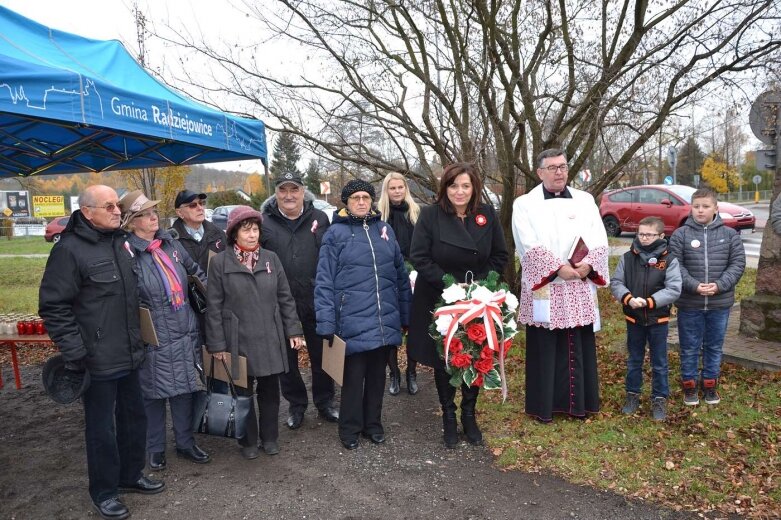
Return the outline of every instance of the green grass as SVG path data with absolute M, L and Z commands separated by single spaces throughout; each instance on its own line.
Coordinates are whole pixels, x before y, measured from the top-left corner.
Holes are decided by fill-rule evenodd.
M 37 313 L 38 305 L 38 290 L 47 259 L 43 258 L 0 258 L 0 307 L 0 313 L 22 313 L 33 314 Z
M 53 246 L 51 242 L 46 242 L 42 236 L 33 236 L 29 237 L 14 237 L 9 240 L 7 237 L 0 237 L 0 255 L 15 254 L 48 254 Z
M 625 356 L 621 353 L 625 342 L 625 327 L 620 308 L 607 291 L 601 290 L 599 295 L 603 329 L 598 335 L 598 354 L 602 410 L 599 415 L 583 421 L 557 416 L 551 424 L 543 425 L 523 414 L 524 360 L 525 350 L 516 346 L 509 354 L 507 366 L 509 397 L 504 405 L 498 392 L 484 392 L 480 406 L 480 420 L 498 465 L 506 469 L 557 474 L 570 481 L 665 505 L 680 510 L 714 512 L 718 517 L 732 514 L 767 518 L 781 516 L 781 487 L 779 483 L 781 460 L 778 445 L 781 435 L 781 375 L 755 371 L 728 364 L 723 365 L 721 384 L 722 402 L 717 406 L 684 407 L 676 382 L 680 377 L 678 354 L 670 352 L 670 373 L 671 397 L 668 404 L 668 421 L 660 425 L 650 419 L 650 370 L 646 363 L 644 376 L 645 388 L 640 412 L 630 418 L 620 413 L 624 397 Z M 754 293 L 755 269 L 748 269 L 736 290 L 740 298 Z M 611 257 L 611 272 L 617 259 Z

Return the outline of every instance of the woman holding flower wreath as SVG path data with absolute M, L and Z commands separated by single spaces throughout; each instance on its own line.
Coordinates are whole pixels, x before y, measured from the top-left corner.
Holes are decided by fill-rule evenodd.
M 434 309 L 445 287 L 443 276 L 450 275 L 460 282 L 465 282 L 469 271 L 474 280 L 482 280 L 491 271 L 501 272 L 509 258 L 503 232 L 492 205 L 480 203 L 482 184 L 474 166 L 468 163 L 455 163 L 446 167 L 441 178 L 436 200 L 433 205 L 422 208 L 413 235 L 409 258 L 418 273 L 413 299 L 408 340 L 408 356 L 420 363 L 433 367 L 436 387 L 443 414 L 444 443 L 447 448 L 454 448 L 458 443 L 455 396 L 456 388 L 450 384 L 451 377 L 433 339 L 429 333 Z M 461 419 L 464 433 L 471 444 L 482 444 L 482 435 L 475 419 L 475 410 L 481 383 L 476 380 L 472 387 L 461 384 Z

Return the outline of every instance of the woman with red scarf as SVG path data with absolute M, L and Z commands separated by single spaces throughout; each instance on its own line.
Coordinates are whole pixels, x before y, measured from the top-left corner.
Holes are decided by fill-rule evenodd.
M 247 206 L 239 206 L 229 214 L 226 231 L 229 248 L 213 257 L 209 266 L 209 283 L 207 289 L 206 335 L 207 349 L 218 359 L 224 359 L 227 351 L 233 356 L 247 357 L 248 390 L 237 386 L 237 392 L 252 396 L 257 387 L 258 415 L 253 408 L 247 423 L 247 435 L 239 440 L 242 455 L 247 459 L 255 459 L 259 456 L 258 443 L 259 439 L 265 453 L 272 456 L 278 453 L 278 420 L 280 400 L 279 374 L 288 371 L 287 343 L 296 350 L 304 346 L 303 329 L 296 312 L 296 306 L 280 261 L 275 253 L 260 248 L 261 213 Z
M 210 457 L 195 444 L 192 428 L 192 394 L 198 389 L 195 362 L 200 346 L 197 319 L 187 300 L 187 275 L 193 275 L 206 282 L 204 273 L 181 245 L 166 231 L 159 229 L 159 220 L 156 207 L 159 201 L 148 199 L 139 189 L 124 195 L 119 203 L 122 214 L 122 227 L 130 232 L 124 247 L 136 261 L 138 277 L 138 291 L 141 305 L 149 309 L 157 336 L 157 345 L 145 344 L 146 355 L 139 373 L 147 419 L 147 453 L 151 470 L 161 470 L 166 468 L 166 400 L 170 405 L 177 455 L 200 465 L 209 462 Z

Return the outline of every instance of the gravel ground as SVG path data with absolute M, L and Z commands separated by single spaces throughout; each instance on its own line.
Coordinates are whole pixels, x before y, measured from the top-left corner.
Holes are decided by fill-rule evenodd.
M 420 393 L 416 395 L 385 396 L 384 413 L 387 442 L 379 447 L 364 440 L 357 451 L 344 450 L 338 440 L 336 426 L 319 420 L 311 407 L 300 430 L 280 429 L 281 454 L 245 461 L 233 440 L 197 435 L 197 443 L 213 456 L 210 465 L 196 465 L 176 457 L 169 432 L 168 469 L 155 475 L 166 479 L 167 491 L 154 496 L 128 495 L 123 498 L 135 519 L 358 519 L 396 520 L 417 518 L 457 520 L 508 519 L 678 519 L 692 516 L 572 484 L 551 476 L 496 470 L 489 450 L 464 444 L 451 451 L 441 445 L 441 424 L 431 372 L 419 373 Z M 24 389 L 16 391 L 6 369 L 6 386 L 0 393 L 0 519 L 71 519 L 98 518 L 88 499 L 83 433 L 83 412 L 80 404 L 56 405 L 44 394 L 40 382 L 40 366 L 23 367 Z M 286 405 L 283 400 L 281 422 L 286 418 Z

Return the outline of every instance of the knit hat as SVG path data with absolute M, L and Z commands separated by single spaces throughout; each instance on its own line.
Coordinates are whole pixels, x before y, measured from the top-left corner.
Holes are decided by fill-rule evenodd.
M 233 245 L 233 240 L 231 236 L 233 229 L 245 220 L 252 218 L 257 218 L 262 224 L 262 214 L 258 211 L 246 205 L 241 205 L 234 208 L 230 213 L 227 220 L 226 233 L 229 245 Z
M 127 192 L 119 201 L 119 205 L 122 215 L 122 226 L 124 226 L 138 213 L 150 208 L 154 207 L 159 204 L 160 200 L 151 200 L 147 198 L 141 190 L 133 190 L 135 191 Z
M 367 192 L 374 202 L 376 198 L 375 189 L 369 182 L 359 179 L 355 179 L 348 182 L 343 188 L 341 195 L 342 202 L 346 204 L 349 197 L 354 193 L 362 191 Z

